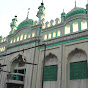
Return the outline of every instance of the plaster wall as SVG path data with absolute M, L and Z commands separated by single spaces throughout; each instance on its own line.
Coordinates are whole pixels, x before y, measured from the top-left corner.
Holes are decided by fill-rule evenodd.
M 87 88 L 88 84 L 87 85 L 88 79 L 73 80 L 70 80 L 69 75 L 70 77 L 69 70 L 70 69 L 69 64 L 71 62 L 75 62 L 87 60 L 88 62 L 88 55 L 87 57 L 88 53 L 88 47 L 87 49 L 88 44 L 88 41 L 86 40 L 82 40 L 80 41 L 74 42 L 66 44 L 65 43 L 63 49 L 64 53 L 63 51 L 63 57 L 64 55 L 63 59 L 62 64 L 63 62 L 62 66 L 63 64 L 62 70 L 63 68 L 62 73 L 62 88 L 75 88 L 73 87 L 78 88 Z M 71 56 L 71 60 L 69 57 L 69 54 L 76 49 L 76 48 L 85 52 L 85 53 L 86 54 L 82 53 L 80 58 L 74 57 L 76 56 Z
M 61 55 L 62 47 L 61 45 L 59 46 L 48 48 L 46 50 L 46 56 L 47 56 L 51 53 L 55 55 L 56 56 L 57 56 L 58 72 L 57 82 L 53 83 L 55 82 L 47 83 L 47 85 L 45 85 L 46 86 L 50 88 L 56 87 L 54 88 L 60 88 L 61 84 L 61 57 L 62 59 Z M 37 88 L 41 88 L 42 86 L 42 77 L 43 73 L 42 75 L 43 71 L 43 67 L 44 57 L 44 49 L 40 50 L 39 64 L 37 78 L 37 86 L 36 84 Z M 56 64 L 56 62 L 53 63 L 52 60 L 51 62 L 44 64 L 47 65 L 47 64 L 50 65 Z M 43 81 L 43 86 L 44 86 L 44 83 Z M 49 85 L 53 84 L 52 85 L 52 86 Z M 45 88 L 47 87 L 44 87 Z

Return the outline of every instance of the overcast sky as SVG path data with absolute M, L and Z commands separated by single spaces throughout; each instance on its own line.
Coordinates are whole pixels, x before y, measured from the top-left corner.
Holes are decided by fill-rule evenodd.
M 11 29 L 10 26 L 10 24 L 15 15 L 17 15 L 18 23 L 18 25 L 21 21 L 25 20 L 25 19 L 27 15 L 27 11 L 29 7 L 30 8 L 29 17 L 29 18 L 34 20 L 38 20 L 38 18 L 36 16 L 38 9 L 38 8 L 40 5 L 42 1 L 43 0 L 0 0 L 0 35 L 4 36 L 3 37 L 8 35 Z M 45 10 L 45 17 L 46 21 L 50 21 L 51 19 L 55 20 L 55 18 L 60 18 L 61 16 L 62 11 L 63 13 L 63 8 L 66 13 L 70 11 L 71 9 L 75 7 L 75 0 L 44 0 Z M 76 6 L 79 7 L 86 8 L 87 0 L 76 0 Z

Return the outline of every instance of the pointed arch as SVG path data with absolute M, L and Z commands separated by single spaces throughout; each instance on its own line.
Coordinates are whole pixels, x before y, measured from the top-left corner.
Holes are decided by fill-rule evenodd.
M 81 23 L 81 30 L 83 30 L 87 29 L 87 21 L 85 20 L 84 19 Z
M 88 72 L 87 69 L 87 55 L 85 51 L 81 49 L 75 48 L 74 50 L 70 52 L 67 59 L 67 62 L 66 69 L 67 67 L 66 72 L 67 76 L 66 74 L 67 84 L 68 88 L 72 88 L 70 87 L 77 85 L 77 87 L 75 88 L 78 88 L 78 85 L 82 86 L 81 83 L 82 82 L 84 82 L 85 86 L 87 82 L 87 81 L 84 80 L 88 78 L 87 73 Z M 80 82 L 76 81 L 79 80 L 80 80 Z
M 70 25 L 66 25 L 65 28 L 65 34 L 69 34 L 70 32 Z
M 23 56 L 21 57 L 26 59 L 26 57 L 21 54 L 19 54 L 17 56 L 13 58 L 10 62 L 10 71 L 14 70 L 13 69 L 13 66 L 11 66 L 15 64 L 12 63 L 17 62 L 15 65 L 18 64 L 19 62 L 18 56 L 19 57 L 21 55 Z
M 73 25 L 73 32 L 75 32 L 79 31 L 78 22 L 74 22 Z
M 58 59 L 57 59 L 57 56 L 51 53 L 50 53 L 45 57 L 45 65 L 57 65 L 58 64 Z M 43 60 L 43 63 L 44 63 L 44 60 Z M 52 63 L 51 62 L 52 62 Z M 50 63 L 51 63 L 51 64 Z
M 51 53 L 50 53 L 46 56 L 45 60 L 44 73 L 43 82 L 44 80 L 43 87 L 44 88 L 46 88 L 46 85 L 50 85 L 47 87 L 51 88 L 52 85 L 54 87 L 52 88 L 56 88 L 57 82 L 58 66 L 57 64 L 58 64 L 57 56 Z

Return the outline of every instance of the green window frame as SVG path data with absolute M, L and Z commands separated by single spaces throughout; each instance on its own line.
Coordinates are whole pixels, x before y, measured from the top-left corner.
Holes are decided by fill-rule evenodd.
M 50 66 L 45 66 L 44 69 L 44 74 L 43 81 L 57 81 L 57 74 L 58 66 L 56 65 L 52 65 Z
M 80 61 L 78 62 L 74 62 L 70 63 L 70 80 L 80 79 L 84 79 L 88 78 L 88 74 L 87 61 Z
M 18 80 L 23 81 L 24 79 L 24 77 L 17 75 L 13 75 L 12 78 L 14 80 Z M 25 72 L 23 73 L 25 76 L 26 70 L 27 69 L 16 69 L 12 72 L 15 73 L 20 73 L 20 70 L 23 70 Z

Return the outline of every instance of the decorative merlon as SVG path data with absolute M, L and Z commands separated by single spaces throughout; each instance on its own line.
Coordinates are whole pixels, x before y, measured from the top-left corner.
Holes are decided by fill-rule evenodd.
M 42 24 L 42 28 L 45 29 L 46 26 L 43 22 Z
M 60 19 L 58 18 L 56 18 L 55 21 L 56 21 L 56 25 L 60 23 Z
M 44 23 L 45 25 L 45 21 L 46 22 L 44 18 L 42 20 L 42 25 Z
M 47 21 L 45 24 L 47 29 L 50 25 L 50 23 Z
M 54 26 L 55 24 L 54 20 L 51 20 L 50 22 L 50 26 Z
M 38 22 L 36 21 L 35 20 L 34 25 L 38 25 Z
M 55 19 L 55 20 L 56 21 L 52 20 L 49 22 L 47 21 L 46 23 L 44 18 L 43 17 L 42 22 L 42 27 L 43 29 L 54 26 L 60 24 L 60 19 L 58 18 Z

